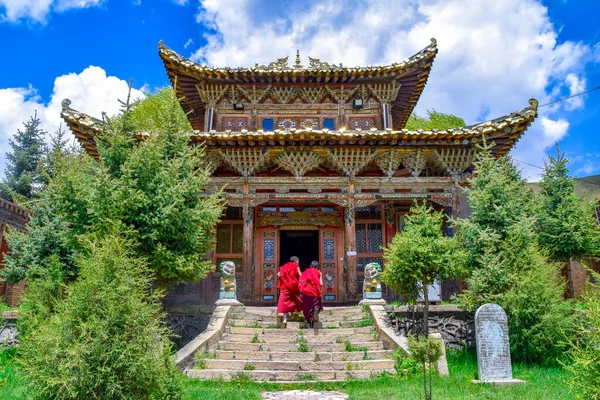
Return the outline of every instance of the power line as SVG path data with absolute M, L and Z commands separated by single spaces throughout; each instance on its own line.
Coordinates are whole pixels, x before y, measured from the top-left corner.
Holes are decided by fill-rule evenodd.
M 586 179 L 587 178 L 574 178 L 574 179 L 594 185 L 599 186 L 600 186 L 600 184 Z M 518 160 L 513 158 L 514 161 L 524 164 L 540 169 L 545 169 L 545 168 L 526 162 Z
M 540 108 L 564 101 L 569 99 L 575 97 L 594 91 L 600 89 L 600 86 L 599 86 L 588 90 L 577 93 L 545 104 L 537 107 Z

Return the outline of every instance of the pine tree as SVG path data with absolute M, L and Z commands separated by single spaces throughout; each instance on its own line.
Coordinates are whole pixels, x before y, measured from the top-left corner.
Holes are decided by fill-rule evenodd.
M 563 301 L 564 286 L 560 278 L 557 265 L 549 261 L 545 252 L 538 246 L 533 192 L 527 188 L 525 181 L 509 158 L 495 159 L 489 151 L 490 147 L 485 144 L 475 163 L 476 176 L 470 182 L 471 186 L 467 193 L 472 210 L 471 218 L 457 220 L 459 237 L 470 254 L 471 271 L 466 280 L 469 288 L 458 296 L 458 304 L 471 311 L 486 303 L 497 303 L 507 312 L 512 357 L 519 361 L 541 363 L 553 363 L 562 354 L 565 346 L 562 340 L 563 332 L 570 332 L 571 310 L 570 303 Z
M 44 185 L 49 184 L 50 180 L 56 175 L 57 165 L 60 161 L 60 160 L 69 155 L 75 155 L 78 149 L 71 145 L 70 144 L 67 138 L 67 133 L 63 128 L 61 124 L 55 134 L 50 136 L 50 145 L 46 147 L 42 160 L 39 167 L 40 171 L 41 179 Z
M 574 179 L 568 176 L 569 171 L 567 167 L 568 160 L 560 150 L 557 144 L 557 153 L 556 157 L 549 156 L 549 163 L 546 163 L 541 183 L 541 188 L 537 226 L 539 230 L 539 242 L 550 254 L 551 259 L 561 261 L 566 267 L 569 296 L 573 298 L 574 292 L 570 260 L 583 262 L 583 256 L 597 254 L 597 244 L 600 231 L 594 217 L 594 208 L 593 204 L 574 194 Z
M 41 127 L 41 122 L 36 112 L 29 121 L 24 123 L 24 130 L 19 129 L 13 139 L 8 141 L 13 151 L 7 154 L 7 165 L 5 171 L 5 177 L 0 187 L 0 195 L 6 199 L 12 201 L 22 202 L 39 196 L 43 182 L 39 170 L 39 165 L 42 161 L 45 150 L 44 137 L 46 133 Z

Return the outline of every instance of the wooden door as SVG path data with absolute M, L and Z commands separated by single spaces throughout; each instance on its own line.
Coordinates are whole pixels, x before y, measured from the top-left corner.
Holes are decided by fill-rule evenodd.
M 340 228 L 327 227 L 320 229 L 320 245 L 321 253 L 320 255 L 321 271 L 323 275 L 323 300 L 326 302 L 343 302 L 344 298 L 343 277 L 342 279 L 343 269 L 343 243 L 342 232 Z
M 277 277 L 279 254 L 279 245 L 278 230 L 271 228 L 258 228 L 256 231 L 256 254 L 255 258 L 256 262 L 255 299 L 255 303 L 276 304 L 277 300 Z

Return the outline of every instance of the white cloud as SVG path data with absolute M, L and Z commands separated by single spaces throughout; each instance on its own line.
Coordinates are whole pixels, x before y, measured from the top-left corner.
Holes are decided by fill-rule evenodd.
M 194 43 L 194 40 L 191 38 L 189 38 L 184 45 L 184 48 L 187 49 Z
M 541 117 L 530 129 L 523 137 L 511 154 L 519 166 L 523 170 L 523 174 L 531 180 L 536 181 L 540 179 L 542 171 L 539 167 L 544 167 L 544 161 L 547 157 L 545 151 L 566 136 L 569 128 L 569 123 L 566 119 L 562 118 L 555 120 L 545 117 Z
M 49 102 L 45 103 L 33 88 L 12 88 L 0 89 L 0 143 L 0 174 L 4 169 L 6 152 L 11 150 L 7 142 L 16 132 L 36 111 L 44 129 L 52 136 L 63 122 L 60 116 L 62 100 L 67 98 L 71 100 L 71 107 L 95 117 L 101 118 L 102 112 L 113 115 L 119 112 L 120 106 L 119 100 L 126 100 L 128 89 L 128 82 L 113 76 L 107 76 L 105 71 L 101 67 L 90 66 L 78 74 L 74 73 L 60 76 L 55 79 L 53 91 Z M 133 89 L 132 94 L 133 100 L 144 96 L 143 90 Z
M 574 95 L 581 92 L 585 90 L 586 82 L 585 78 L 581 78 L 574 73 L 569 73 L 566 77 L 565 81 L 569 89 L 569 95 Z M 583 97 L 579 96 L 566 100 L 567 103 L 565 107 L 567 111 L 583 108 L 584 104 Z
M 105 0 L 0 0 L 0 22 L 16 22 L 23 19 L 35 21 L 41 23 L 45 23 L 48 15 L 51 11 L 62 12 L 72 9 L 78 9 L 92 7 L 102 4 Z
M 273 2 L 269 0 L 231 0 L 226 3 L 216 0 L 201 0 L 197 21 L 213 31 L 204 37 L 206 45 L 197 50 L 192 58 L 199 62 L 220 66 L 252 66 L 256 63 L 264 64 L 286 55 L 292 60 L 297 48 L 304 58 L 309 55 L 327 61 L 351 66 L 381 64 L 401 61 L 428 45 L 430 37 L 437 38 L 439 51 L 428 83 L 416 111 L 420 113 L 432 108 L 462 116 L 469 124 L 497 117 L 527 106 L 528 98 L 535 97 L 543 104 L 560 96 L 560 87 L 568 87 L 570 91 L 585 84 L 583 69 L 592 52 L 587 45 L 570 41 L 558 43 L 558 34 L 548 16 L 546 8 L 537 0 L 506 0 L 493 2 L 476 0 L 383 0 L 344 2 L 343 8 L 337 0 L 315 0 L 308 2 Z M 571 102 L 565 102 L 540 110 L 541 117 L 519 143 L 516 150 L 523 160 L 540 166 L 545 151 L 552 143 L 551 138 L 562 137 L 568 127 L 567 121 L 559 119 L 551 113 L 581 107 L 579 98 Z

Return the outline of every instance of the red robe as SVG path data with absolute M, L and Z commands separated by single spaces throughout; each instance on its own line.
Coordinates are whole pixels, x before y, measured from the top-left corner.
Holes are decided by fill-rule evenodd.
M 280 290 L 277 309 L 277 313 L 298 312 L 302 309 L 302 300 L 300 296 L 300 292 L 298 286 L 299 273 L 298 272 L 298 264 L 292 262 L 288 262 L 280 268 L 277 287 Z
M 314 268 L 307 268 L 302 274 L 300 278 L 299 287 L 301 292 L 305 295 L 321 298 L 322 296 L 322 286 L 320 282 L 321 278 L 321 273 L 318 269 Z

